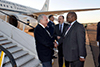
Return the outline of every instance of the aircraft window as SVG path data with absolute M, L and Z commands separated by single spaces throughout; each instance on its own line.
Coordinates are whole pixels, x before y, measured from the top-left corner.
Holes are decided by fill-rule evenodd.
M 11 7 L 12 9 L 12 6 Z
M 8 5 L 7 6 L 8 8 Z
M 1 7 L 3 5 L 1 4 L 0 4 Z

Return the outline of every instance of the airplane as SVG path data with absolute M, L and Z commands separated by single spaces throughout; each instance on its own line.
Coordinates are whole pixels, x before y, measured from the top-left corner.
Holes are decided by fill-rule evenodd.
M 26 30 L 27 28 L 28 30 L 33 28 L 30 27 L 28 26 L 25 26 L 25 24 L 19 22 L 21 21 L 16 20 L 18 19 L 25 22 L 26 23 L 31 23 L 29 25 L 33 26 L 34 28 L 36 26 L 38 22 L 37 23 L 37 19 L 38 15 L 43 14 L 47 15 L 51 15 L 51 14 L 55 16 L 66 13 L 70 11 L 78 12 L 83 11 L 89 11 L 96 10 L 100 10 L 100 8 L 96 8 L 86 9 L 81 9 L 67 10 L 53 11 L 48 11 L 49 5 L 49 0 L 45 0 L 47 1 L 45 2 L 42 9 L 40 10 L 25 6 L 19 4 L 4 0 L 0 0 L 0 18 L 4 20 L 5 21 L 6 21 L 16 27 L 20 29 L 23 29 L 24 25 Z M 2 13 L 2 12 L 6 13 L 10 15 L 10 17 Z M 11 18 L 13 17 L 16 19 Z

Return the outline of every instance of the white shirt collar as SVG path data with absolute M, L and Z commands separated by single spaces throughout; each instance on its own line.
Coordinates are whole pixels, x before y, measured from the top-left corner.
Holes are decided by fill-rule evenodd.
M 76 20 L 72 22 L 71 25 L 72 26 L 76 21 Z
M 44 25 L 43 26 L 40 22 L 39 25 L 40 25 L 44 28 L 45 28 Z

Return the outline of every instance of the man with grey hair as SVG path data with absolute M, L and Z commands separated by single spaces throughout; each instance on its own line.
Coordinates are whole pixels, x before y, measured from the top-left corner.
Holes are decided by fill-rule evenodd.
M 52 38 L 50 34 L 45 28 L 46 27 L 48 23 L 48 19 L 47 19 L 46 15 L 42 14 L 38 16 L 38 21 L 39 23 L 36 27 L 34 32 L 36 44 L 37 53 L 39 58 L 42 63 L 43 67 L 52 67 L 52 56 L 54 52 L 52 52 L 54 51 L 50 49 L 50 48 L 54 48 L 54 46 Z M 49 47 L 49 48 L 48 48 L 48 47 Z

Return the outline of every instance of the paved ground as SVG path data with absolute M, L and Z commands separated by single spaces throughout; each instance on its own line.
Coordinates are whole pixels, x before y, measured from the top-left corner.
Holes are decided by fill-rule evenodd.
M 91 48 L 93 56 L 94 64 L 95 62 L 95 67 L 97 67 L 98 63 L 98 60 L 99 48 L 96 43 L 96 38 L 97 30 L 96 32 L 97 27 L 96 24 L 94 25 L 88 25 L 87 30 L 88 35 Z

